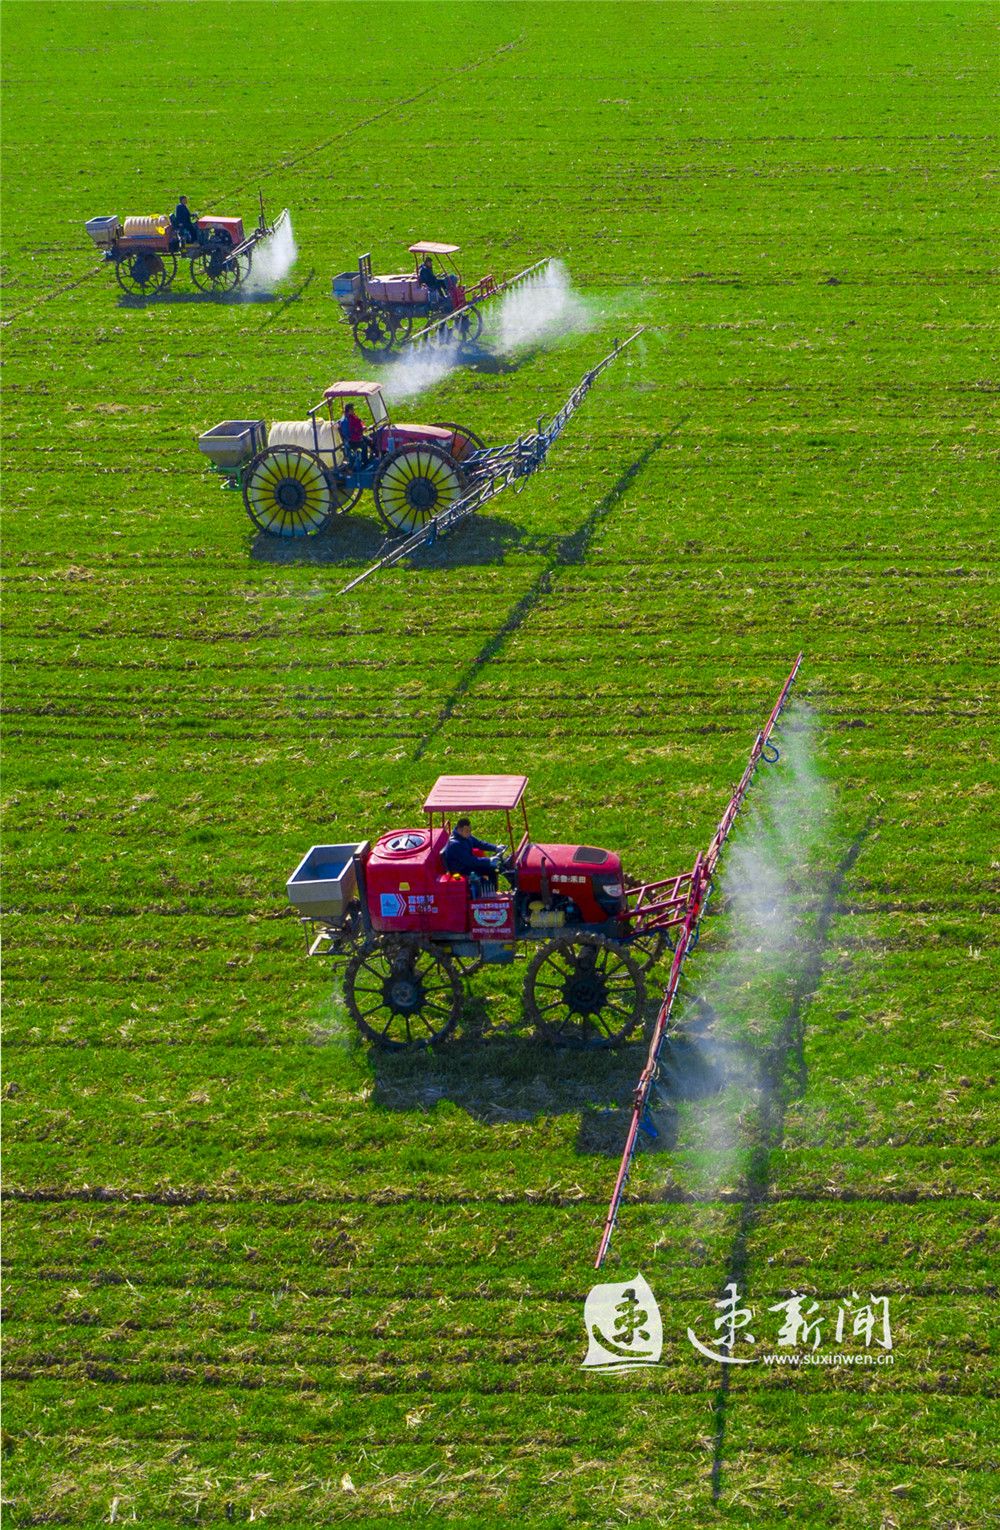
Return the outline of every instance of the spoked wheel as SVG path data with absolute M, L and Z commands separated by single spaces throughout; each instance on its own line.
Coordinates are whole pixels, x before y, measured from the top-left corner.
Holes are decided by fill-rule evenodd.
M 390 335 L 390 348 L 401 347 L 409 339 L 413 325 L 412 316 L 408 315 L 393 317 Z
M 270 535 L 287 538 L 315 535 L 322 531 L 333 516 L 334 498 L 322 463 L 314 453 L 295 447 L 273 447 L 261 452 L 250 464 L 243 481 L 243 497 L 247 511 L 255 525 Z
M 478 308 L 472 307 L 462 314 L 457 323 L 457 331 L 462 343 L 470 343 L 475 341 L 480 337 L 483 327 L 483 321 L 482 316 Z
M 463 981 L 467 980 L 484 965 L 484 959 L 481 953 L 473 956 L 458 956 L 452 952 L 450 958 L 455 968 Z
M 466 428 L 451 422 L 435 422 L 437 428 L 446 429 L 453 432 L 450 453 L 454 460 L 461 463 L 474 452 L 485 450 L 485 443 L 477 434 Z
M 590 933 L 556 939 L 544 945 L 532 960 L 525 979 L 525 1008 L 541 1038 L 550 1044 L 580 1048 L 606 1048 L 622 1044 L 642 1018 L 646 994 L 643 971 L 628 950 L 598 935 Z
M 364 317 L 355 321 L 352 327 L 355 343 L 364 354 L 374 356 L 385 356 L 391 349 L 393 342 L 393 330 L 386 317 L 377 311 L 372 311 Z
M 237 270 L 237 282 L 241 285 L 247 281 L 250 276 L 252 268 L 252 251 L 250 250 L 235 258 L 235 262 Z
M 151 296 L 166 289 L 172 281 L 177 269 L 177 259 L 173 254 L 161 254 L 155 251 L 140 251 L 116 262 L 115 271 L 118 284 L 126 294 L 133 296 Z
M 665 931 L 657 930 L 644 935 L 640 935 L 629 942 L 627 948 L 639 965 L 642 972 L 646 973 L 653 969 L 661 959 L 665 950 L 672 949 Z
M 391 533 L 407 533 L 418 530 L 460 498 L 465 491 L 465 478 L 457 462 L 439 446 L 418 444 L 403 446 L 383 460 L 375 477 L 373 489 L 377 509 Z
M 193 255 L 190 262 L 192 281 L 201 291 L 212 294 L 223 294 L 233 290 L 239 284 L 241 279 L 238 262 L 222 255 L 217 251 L 209 251 Z
M 333 516 L 340 516 L 348 513 L 354 506 L 360 498 L 362 491 L 360 487 L 351 487 L 344 479 L 333 479 L 330 484 L 332 511 Z
M 444 1040 L 453 1030 L 462 1011 L 463 982 L 448 955 L 424 942 L 415 941 L 398 941 L 359 951 L 351 960 L 344 975 L 344 997 L 363 1037 L 388 1051 L 425 1047 Z

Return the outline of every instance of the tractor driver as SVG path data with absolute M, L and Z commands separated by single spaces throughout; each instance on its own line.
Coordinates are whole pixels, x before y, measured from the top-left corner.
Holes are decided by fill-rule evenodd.
M 171 221 L 175 230 L 184 242 L 190 243 L 197 242 L 198 236 L 196 222 L 188 206 L 186 196 L 181 195 Z
M 470 821 L 466 816 L 457 820 L 443 852 L 444 863 L 448 872 L 468 878 L 471 895 L 474 899 L 495 892 L 497 867 L 485 858 L 485 854 L 497 854 L 502 847 L 478 839 L 472 834 Z M 478 849 L 484 855 L 475 855 Z
M 438 277 L 433 269 L 432 256 L 427 252 L 419 269 L 417 278 L 428 290 L 430 294 L 439 293 L 447 293 L 448 289 L 447 276 Z
M 347 400 L 344 404 L 343 413 L 338 425 L 339 430 L 346 454 L 353 465 L 364 466 L 370 455 L 370 446 L 365 434 L 363 422 L 357 413 L 353 401 Z

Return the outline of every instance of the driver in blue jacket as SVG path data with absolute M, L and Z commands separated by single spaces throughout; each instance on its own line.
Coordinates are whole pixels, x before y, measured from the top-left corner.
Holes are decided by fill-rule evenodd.
M 198 238 L 197 228 L 194 216 L 189 209 L 186 196 L 181 195 L 172 218 L 173 225 L 176 231 L 186 243 L 197 242 Z
M 449 284 L 446 275 L 440 277 L 434 272 L 432 256 L 426 253 L 417 274 L 417 280 L 427 288 L 430 295 L 439 294 L 447 294 Z
M 469 880 L 471 894 L 475 898 L 496 890 L 496 869 L 484 856 L 498 853 L 502 847 L 473 837 L 470 819 L 464 817 L 457 820 L 443 852 L 444 863 L 448 872 L 464 876 Z M 485 854 L 476 855 L 477 850 Z

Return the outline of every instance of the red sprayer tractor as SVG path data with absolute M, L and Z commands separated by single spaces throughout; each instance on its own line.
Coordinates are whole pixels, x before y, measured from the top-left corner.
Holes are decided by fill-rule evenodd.
M 555 1045 L 607 1048 L 625 1043 L 645 1019 L 646 975 L 668 946 L 673 950 L 672 976 L 705 907 L 714 867 L 760 759 L 776 756 L 768 741 L 799 667 L 797 663 L 751 753 L 750 763 L 705 857 L 699 856 L 693 871 L 641 884 L 627 877 L 619 853 L 596 846 L 533 841 L 528 825 L 524 776 L 440 776 L 424 803 L 425 825 L 390 829 L 376 840 L 311 846 L 287 882 L 288 899 L 305 925 L 308 954 L 346 958 L 343 995 L 363 1038 L 387 1049 L 415 1048 L 441 1042 L 453 1032 L 461 1017 L 466 979 L 484 963 L 505 964 L 527 956 L 523 1004 L 541 1039 Z M 477 832 L 488 814 L 499 817 L 505 842 L 470 875 L 450 871 L 452 828 L 464 814 L 475 814 Z
M 408 247 L 415 260 L 413 272 L 373 275 L 370 254 L 359 256 L 357 272 L 346 271 L 333 278 L 333 296 L 350 326 L 358 349 L 370 357 L 382 359 L 411 340 L 424 341 L 431 336 L 441 343 L 471 343 L 478 339 L 483 326 L 480 304 L 520 283 L 546 261 L 541 261 L 514 276 L 497 282 L 490 274 L 466 287 L 453 259 L 460 247 L 450 244 L 422 240 Z M 443 269 L 433 274 L 434 284 L 429 285 L 419 278 L 429 257 L 431 268 L 435 259 Z M 414 324 L 421 326 L 414 336 Z
M 377 564 L 360 575 L 346 589 L 454 527 L 506 487 L 542 468 L 549 448 L 597 378 L 635 336 L 633 335 L 588 373 L 552 421 L 512 443 L 489 449 L 471 429 L 453 423 L 413 424 L 393 421 L 379 383 L 345 380 L 331 385 L 303 421 L 277 421 L 267 429 L 263 420 L 226 420 L 199 436 L 199 448 L 223 480 L 223 488 L 240 491 L 252 523 L 270 535 L 287 538 L 319 535 L 352 509 L 364 491 L 369 489 L 391 540 Z M 347 403 L 353 404 L 358 423 L 354 440 L 340 428 Z
M 123 292 L 132 297 L 150 297 L 168 290 L 177 273 L 179 262 L 188 262 L 192 283 L 204 293 L 220 295 L 236 289 L 250 275 L 255 247 L 275 234 L 288 219 L 287 208 L 272 225 L 267 222 L 261 195 L 258 226 L 245 236 L 242 218 L 205 215 L 197 219 L 194 238 L 176 228 L 171 214 L 126 217 L 123 225 L 117 216 L 100 216 L 89 220 L 84 227 L 97 248 L 103 251 L 105 260 L 114 264 L 116 279 Z

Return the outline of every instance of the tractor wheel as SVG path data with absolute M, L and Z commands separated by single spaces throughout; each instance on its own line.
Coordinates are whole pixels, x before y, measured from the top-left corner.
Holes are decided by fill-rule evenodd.
M 283 446 L 265 449 L 251 463 L 243 478 L 243 497 L 247 511 L 255 525 L 270 535 L 287 538 L 315 535 L 325 529 L 334 512 L 334 497 L 321 460 L 313 453 L 300 448 Z
M 249 279 L 252 268 L 252 250 L 249 250 L 235 259 L 235 263 L 237 271 L 237 284 L 241 285 Z
M 631 953 L 643 973 L 649 972 L 657 965 L 666 949 L 672 949 L 665 931 L 655 930 L 647 934 L 638 936 L 630 941 L 625 948 Z
M 360 487 L 350 487 L 342 479 L 329 478 L 333 516 L 337 517 L 347 514 L 351 510 L 361 497 L 362 491 Z
M 551 1044 L 581 1048 L 608 1048 L 622 1044 L 642 1019 L 646 995 L 645 980 L 641 968 L 629 951 L 599 935 L 587 933 L 567 936 L 546 943 L 533 958 L 526 974 L 524 996 L 525 1007 L 541 1039 Z
M 377 509 L 390 532 L 402 534 L 417 531 L 463 496 L 466 486 L 465 477 L 459 465 L 449 453 L 435 445 L 415 443 L 402 446 L 383 460 L 376 474 L 373 489 Z
M 451 422 L 435 422 L 437 428 L 446 429 L 453 432 L 450 454 L 457 462 L 461 463 L 474 452 L 486 449 L 485 443 L 477 434 L 466 428 Z
M 207 251 L 191 256 L 190 267 L 192 282 L 201 291 L 209 294 L 220 295 L 233 290 L 240 283 L 240 274 L 237 262 L 231 260 L 219 261 L 218 252 Z
M 483 318 L 477 307 L 470 307 L 457 322 L 458 337 L 463 344 L 475 342 L 480 337 L 483 327 Z
M 117 281 L 123 292 L 131 296 L 152 296 L 169 286 L 177 270 L 176 256 L 169 254 L 160 254 L 154 251 L 140 251 L 125 257 L 116 263 L 115 272 Z
M 376 310 L 372 310 L 352 324 L 352 331 L 356 345 L 364 354 L 374 357 L 383 358 L 390 352 L 393 342 L 393 330 L 386 316 Z
M 351 960 L 344 975 L 344 998 L 363 1038 L 386 1050 L 426 1047 L 444 1040 L 454 1029 L 461 1013 L 464 991 L 461 978 L 449 956 L 431 945 L 415 939 L 388 941 L 373 948 L 361 949 Z
M 413 320 L 411 315 L 405 314 L 401 316 L 392 317 L 391 324 L 389 348 L 399 348 L 408 341 L 412 330 Z

